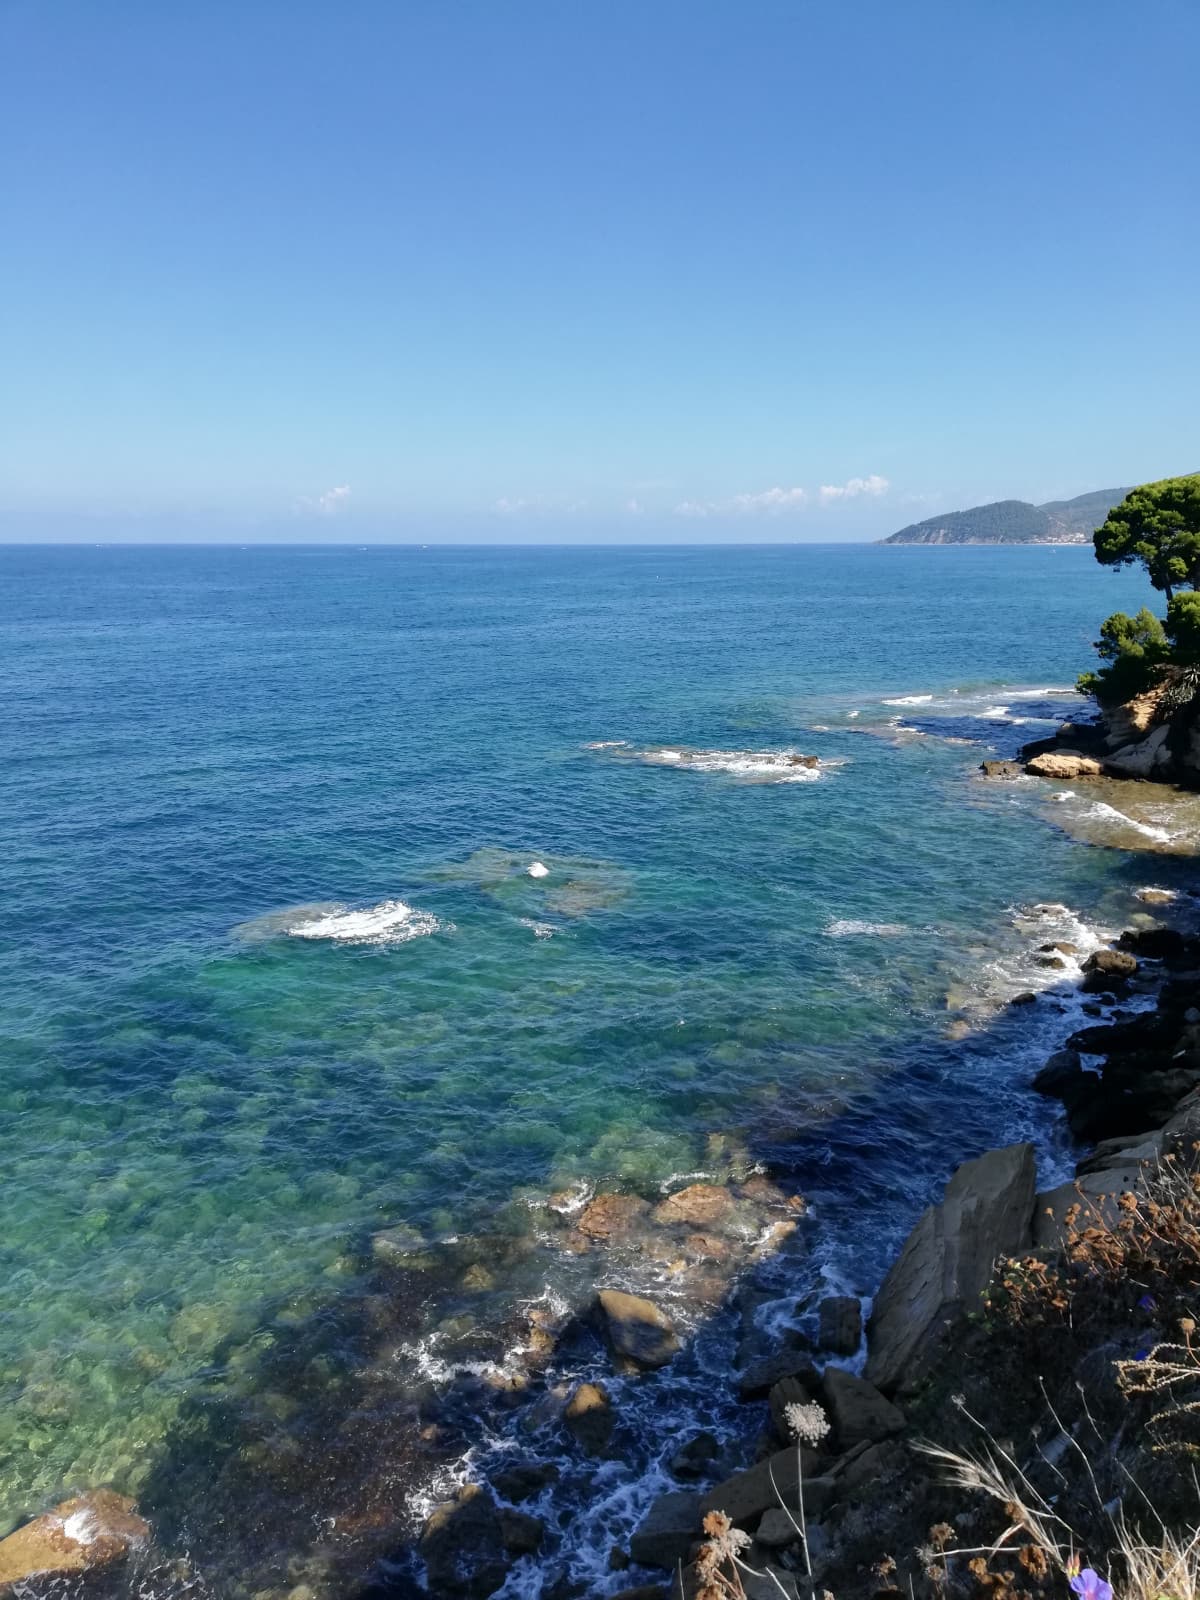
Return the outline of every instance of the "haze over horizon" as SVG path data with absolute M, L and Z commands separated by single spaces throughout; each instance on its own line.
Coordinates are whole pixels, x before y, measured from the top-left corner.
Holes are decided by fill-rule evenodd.
M 594 11 L 519 0 L 508 6 L 214 4 L 190 11 L 133 0 L 100 10 L 74 0 L 9 0 L 0 11 L 0 170 L 8 204 L 0 400 L 0 540 L 13 541 L 553 543 L 846 541 L 878 538 L 938 512 L 1009 497 L 1041 502 L 1192 469 L 1196 455 L 1197 148 L 1190 77 L 1200 37 L 1200 9 L 1179 0 L 969 8 L 932 0 L 907 5 L 614 3 Z

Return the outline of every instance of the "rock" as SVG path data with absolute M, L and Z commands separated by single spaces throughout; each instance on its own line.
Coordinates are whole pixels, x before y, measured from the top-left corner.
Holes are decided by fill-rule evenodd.
M 1024 775 L 1024 769 L 1019 762 L 1011 760 L 986 760 L 981 763 L 981 770 L 986 777 L 994 779 L 1013 780 L 1019 778 Z
M 1103 771 L 1102 762 L 1076 751 L 1063 751 L 1044 752 L 1027 761 L 1026 771 L 1032 775 L 1054 779 L 1077 779 L 1100 776 Z
M 708 1432 L 701 1432 L 695 1435 L 676 1452 L 670 1462 L 670 1470 L 675 1476 L 685 1479 L 702 1477 L 720 1453 L 720 1444 L 716 1437 Z
M 519 1503 L 534 1497 L 559 1478 L 559 1469 L 555 1464 L 530 1461 L 517 1463 L 494 1475 L 492 1482 L 496 1491 L 504 1499 L 515 1503 Z
M 883 1396 L 875 1386 L 863 1378 L 834 1367 L 828 1367 L 823 1376 L 824 1398 L 837 1442 L 842 1451 L 847 1451 L 862 1443 L 876 1443 L 901 1431 L 905 1425 L 904 1414 Z
M 1147 905 L 1165 905 L 1174 902 L 1178 897 L 1176 891 L 1151 886 L 1147 886 L 1134 891 L 1135 898 Z
M 1156 771 L 1170 765 L 1172 757 L 1168 744 L 1170 729 L 1168 725 L 1161 725 L 1153 730 L 1145 739 L 1114 749 L 1107 755 L 1105 765 L 1109 771 L 1131 778 L 1148 778 Z
M 485 1600 L 504 1584 L 510 1563 L 498 1509 L 491 1495 L 479 1485 L 469 1484 L 452 1500 L 437 1507 L 425 1523 L 418 1542 L 418 1552 L 426 1566 L 430 1592 L 450 1600 Z
M 690 1491 L 673 1491 L 659 1496 L 653 1503 L 630 1541 L 630 1554 L 634 1562 L 643 1565 L 673 1569 L 678 1561 L 686 1559 L 691 1545 L 701 1538 L 701 1495 Z
M 508 1554 L 515 1558 L 533 1554 L 539 1549 L 545 1534 L 545 1527 L 540 1519 L 523 1512 L 502 1508 L 499 1512 L 499 1520 L 503 1545 Z
M 1076 1165 L 1076 1177 L 1102 1172 L 1132 1162 L 1159 1161 L 1164 1153 L 1165 1141 L 1164 1134 L 1159 1130 L 1147 1136 L 1142 1134 L 1127 1135 L 1100 1141 L 1090 1155 Z
M 793 1444 L 757 1462 L 751 1467 L 733 1475 L 703 1496 L 702 1512 L 721 1510 L 736 1524 L 747 1523 L 768 1509 L 779 1505 L 781 1495 L 788 1506 L 797 1504 L 797 1448 Z M 806 1516 L 820 1517 L 832 1503 L 834 1479 L 828 1476 L 816 1476 L 813 1469 L 820 1462 L 815 1453 L 806 1448 L 802 1450 L 804 1477 L 803 1487 Z
M 908 1461 L 908 1453 L 902 1443 L 895 1439 L 861 1446 L 841 1457 L 833 1471 L 837 1500 L 853 1499 L 861 1489 L 866 1489 L 869 1497 L 873 1496 L 883 1475 Z
M 1133 955 L 1121 950 L 1100 949 L 1089 955 L 1083 964 L 1084 974 L 1100 974 L 1109 978 L 1127 979 L 1138 971 L 1138 961 Z
M 1036 1003 L 1037 997 L 1036 993 L 1032 991 L 1023 991 L 1013 996 L 1009 1002 L 1009 1006 L 1016 1007 L 1024 1006 Z
M 435 1263 L 427 1242 L 419 1232 L 402 1224 L 375 1233 L 371 1239 L 371 1253 L 380 1265 L 397 1269 L 427 1271 Z
M 655 1208 L 652 1220 L 664 1226 L 682 1223 L 698 1230 L 712 1228 L 727 1219 L 734 1206 L 733 1198 L 726 1188 L 705 1184 L 694 1184 L 668 1197 Z
M 930 1207 L 914 1228 L 876 1298 L 869 1329 L 869 1352 L 865 1377 L 882 1391 L 889 1391 L 918 1375 L 915 1358 L 926 1355 L 931 1338 L 964 1307 L 973 1307 L 989 1281 L 996 1259 L 1030 1247 L 1036 1174 L 1033 1145 L 1024 1143 L 996 1150 L 960 1166 L 947 1185 L 942 1205 Z
M 819 1307 L 819 1344 L 821 1349 L 836 1355 L 849 1356 L 856 1353 L 861 1342 L 862 1328 L 861 1302 L 857 1298 L 848 1296 L 830 1296 L 822 1300 Z
M 792 754 L 789 759 L 789 764 L 795 766 L 800 766 L 808 768 L 816 768 L 820 766 L 820 761 L 818 757 L 812 755 Z
M 783 1441 L 790 1442 L 794 1436 L 786 1421 L 785 1408 L 792 1404 L 809 1404 L 817 1390 L 815 1383 L 806 1383 L 795 1377 L 785 1377 L 773 1386 L 769 1394 L 769 1408 L 775 1434 Z
M 1058 1250 L 1063 1246 L 1066 1229 L 1065 1216 L 1074 1205 L 1080 1207 L 1076 1225 L 1077 1229 L 1096 1228 L 1112 1232 L 1122 1217 L 1118 1203 L 1120 1194 L 1139 1188 L 1142 1174 L 1140 1163 L 1133 1161 L 1122 1166 L 1091 1173 L 1037 1195 L 1034 1223 L 1034 1244 L 1037 1249 Z
M 600 1384 L 582 1383 L 575 1389 L 563 1413 L 566 1426 L 589 1455 L 600 1455 L 605 1451 L 611 1439 L 615 1423 L 615 1415 L 609 1395 Z
M 606 1334 L 615 1353 L 638 1368 L 658 1368 L 669 1362 L 681 1347 L 671 1319 L 650 1301 L 616 1290 L 603 1290 L 598 1294 L 596 1304 Z
M 1042 1069 L 1034 1076 L 1031 1086 L 1037 1093 L 1051 1097 L 1060 1098 L 1064 1090 L 1077 1087 L 1084 1076 L 1081 1059 L 1077 1051 L 1066 1049 L 1057 1052 L 1048 1059 Z
M 769 1549 L 780 1549 L 799 1542 L 800 1535 L 791 1517 L 783 1507 L 775 1506 L 765 1511 L 755 1535 L 755 1542 Z
M 597 1196 L 586 1205 L 576 1221 L 576 1230 L 594 1242 L 607 1242 L 615 1238 L 628 1237 L 650 1210 L 648 1202 L 638 1196 L 618 1193 L 605 1193 Z
M 149 1525 L 138 1515 L 133 1501 L 103 1486 L 66 1501 L 19 1528 L 0 1541 L 0 1592 L 6 1592 L 8 1587 L 36 1577 L 63 1577 L 111 1566 L 149 1538 Z
M 1196 952 L 1195 941 L 1187 939 L 1178 929 L 1163 927 L 1124 931 L 1116 942 L 1120 951 L 1133 953 L 1144 958 L 1164 962 L 1170 965 L 1178 965 L 1194 959 Z
M 801 1348 L 779 1352 L 756 1362 L 740 1375 L 737 1382 L 738 1399 L 745 1403 L 766 1397 L 774 1386 L 783 1379 L 796 1378 L 815 1389 L 818 1383 L 818 1375 L 810 1357 Z

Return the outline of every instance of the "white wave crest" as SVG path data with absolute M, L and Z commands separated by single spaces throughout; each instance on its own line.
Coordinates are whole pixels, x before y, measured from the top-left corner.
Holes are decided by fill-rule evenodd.
M 1169 843 L 1173 836 L 1167 829 L 1138 821 L 1105 802 L 1097 801 L 1090 807 L 1088 815 L 1105 820 L 1114 821 L 1130 828 L 1143 836 L 1161 843 Z
M 883 699 L 882 704 L 890 706 L 909 706 L 927 704 L 931 703 L 935 697 L 931 694 L 913 694 L 915 695 L 902 696 Z
M 896 923 L 875 923 L 868 921 L 853 919 L 837 919 L 829 922 L 824 930 L 827 937 L 836 938 L 859 936 L 893 937 L 901 935 L 909 931 L 907 925 Z
M 698 750 L 668 746 L 647 749 L 637 753 L 639 759 L 650 764 L 674 766 L 704 773 L 724 773 L 732 776 L 778 782 L 812 782 L 820 777 L 820 765 L 816 759 L 794 751 Z
M 536 879 L 545 878 L 548 874 L 549 870 L 541 861 L 535 860 L 526 869 L 529 876 Z
M 440 931 L 450 931 L 452 926 L 427 913 L 414 909 L 401 900 L 387 900 L 368 908 L 355 910 L 344 906 L 330 908 L 323 913 L 306 916 L 281 929 L 289 936 L 314 940 L 323 939 L 345 943 L 372 944 L 399 944 Z

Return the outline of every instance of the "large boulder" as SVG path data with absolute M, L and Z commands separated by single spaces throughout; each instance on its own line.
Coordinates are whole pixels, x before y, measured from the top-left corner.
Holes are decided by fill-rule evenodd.
M 673 1570 L 678 1560 L 686 1560 L 690 1546 L 701 1538 L 701 1495 L 690 1491 L 674 1491 L 658 1496 L 630 1540 L 630 1555 L 635 1563 Z
M 108 1488 L 97 1488 L 64 1502 L 0 1540 L 0 1594 L 8 1594 L 11 1587 L 33 1578 L 61 1579 L 111 1565 L 123 1559 L 132 1548 L 147 1541 L 150 1526 L 136 1513 L 134 1502 Z
M 797 1378 L 815 1392 L 818 1382 L 818 1376 L 811 1358 L 804 1349 L 796 1348 L 773 1354 L 755 1362 L 740 1375 L 736 1383 L 739 1401 L 749 1402 L 766 1397 L 782 1379 Z
M 905 1425 L 904 1414 L 882 1395 L 876 1387 L 861 1377 L 834 1367 L 825 1370 L 823 1381 L 824 1396 L 839 1450 L 845 1452 L 863 1444 L 875 1443 L 902 1431 Z
M 1054 779 L 1068 779 L 1072 780 L 1100 776 L 1103 771 L 1102 762 L 1077 751 L 1049 751 L 1035 756 L 1026 764 L 1026 771 L 1032 775 Z
M 425 1523 L 418 1542 L 418 1553 L 425 1562 L 430 1592 L 448 1600 L 486 1600 L 504 1584 L 511 1561 L 505 1542 L 505 1530 L 494 1498 L 478 1484 L 468 1484 L 452 1500 L 437 1507 Z
M 563 1414 L 566 1425 L 588 1454 L 601 1455 L 610 1442 L 615 1422 L 615 1414 L 609 1395 L 601 1384 L 583 1383 L 576 1388 L 566 1406 Z
M 738 1526 L 750 1522 L 770 1507 L 780 1505 L 781 1501 L 791 1508 L 798 1504 L 798 1454 L 796 1445 L 792 1445 L 764 1458 L 751 1467 L 733 1475 L 706 1494 L 702 1502 L 702 1512 L 723 1511 Z M 803 1488 L 806 1516 L 819 1517 L 828 1509 L 833 1497 L 833 1479 L 828 1476 L 817 1476 L 815 1469 L 822 1464 L 815 1452 L 805 1448 L 800 1451 L 804 1471 Z
M 947 1186 L 943 1203 L 929 1208 L 914 1228 L 876 1298 L 870 1324 L 866 1377 L 880 1390 L 891 1392 L 903 1382 L 915 1381 L 938 1333 L 965 1307 L 972 1307 L 988 1284 L 996 1259 L 1030 1248 L 1037 1171 L 1032 1144 L 1022 1143 L 988 1153 L 959 1167 Z
M 829 1296 L 821 1301 L 818 1313 L 819 1332 L 818 1338 L 821 1349 L 835 1355 L 848 1356 L 855 1354 L 861 1341 L 862 1327 L 862 1313 L 861 1302 L 853 1296 Z
M 1008 760 L 986 760 L 981 763 L 981 770 L 985 777 L 996 779 L 1011 780 L 1017 779 L 1024 775 L 1024 769 L 1018 761 Z
M 575 1223 L 576 1230 L 594 1243 L 629 1237 L 649 1211 L 649 1203 L 639 1196 L 619 1193 L 605 1193 L 597 1196 L 586 1205 Z
M 622 1365 L 640 1369 L 661 1367 L 671 1360 L 682 1346 L 670 1317 L 650 1301 L 618 1290 L 602 1290 L 597 1297 L 596 1308 L 601 1324 L 614 1352 Z
M 662 1226 L 685 1224 L 692 1228 L 709 1229 L 718 1226 L 728 1218 L 734 1207 L 734 1199 L 727 1188 L 699 1183 L 689 1186 L 669 1196 L 656 1207 L 652 1219 Z

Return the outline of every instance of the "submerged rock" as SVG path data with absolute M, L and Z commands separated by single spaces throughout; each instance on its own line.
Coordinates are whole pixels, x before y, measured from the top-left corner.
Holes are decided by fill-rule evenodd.
M 648 1202 L 638 1196 L 618 1193 L 606 1193 L 597 1196 L 586 1205 L 576 1222 L 576 1230 L 594 1242 L 608 1241 L 629 1236 L 649 1211 Z
M 136 1513 L 135 1502 L 108 1488 L 98 1488 L 64 1502 L 0 1540 L 0 1593 L 8 1593 L 9 1587 L 37 1577 L 65 1577 L 113 1565 L 149 1538 L 149 1525 Z
M 683 1224 L 699 1229 L 713 1228 L 728 1218 L 734 1206 L 733 1197 L 726 1188 L 705 1184 L 694 1184 L 671 1195 L 656 1207 L 653 1216 L 654 1222 L 664 1226 Z
M 656 1368 L 667 1364 L 682 1347 L 670 1317 L 650 1301 L 618 1290 L 602 1290 L 597 1297 L 596 1306 L 602 1326 L 615 1354 L 638 1368 Z

